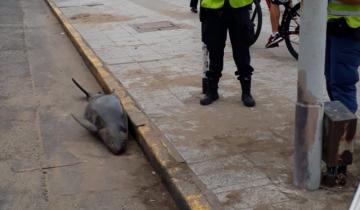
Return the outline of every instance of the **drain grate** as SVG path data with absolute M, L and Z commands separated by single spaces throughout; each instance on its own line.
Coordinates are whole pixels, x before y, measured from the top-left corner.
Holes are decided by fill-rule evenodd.
M 136 24 L 131 25 L 131 27 L 135 29 L 136 31 L 140 33 L 156 31 L 168 30 L 172 30 L 179 29 L 181 28 L 177 25 L 169 21 L 161 21 L 157 22 L 150 22 L 146 23 Z

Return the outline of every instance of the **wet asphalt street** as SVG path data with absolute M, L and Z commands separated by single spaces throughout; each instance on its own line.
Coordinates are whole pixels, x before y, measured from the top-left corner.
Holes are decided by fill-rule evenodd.
M 119 156 L 114 156 L 94 137 L 76 123 L 71 117 L 71 113 L 82 114 L 86 104 L 83 95 L 71 82 L 71 77 L 75 78 L 91 91 L 98 91 L 100 88 L 43 0 L 1 0 L 0 5 L 0 190 L 0 210 L 79 209 L 165 210 L 176 209 L 175 204 L 143 155 L 135 141 L 131 140 L 126 154 Z

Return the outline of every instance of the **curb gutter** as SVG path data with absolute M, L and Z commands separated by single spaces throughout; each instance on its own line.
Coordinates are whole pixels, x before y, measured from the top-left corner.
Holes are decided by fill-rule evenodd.
M 222 210 L 221 206 L 215 195 L 211 192 L 205 186 L 192 171 L 173 146 L 168 141 L 160 131 L 140 109 L 128 93 L 126 89 L 111 73 L 72 25 L 67 17 L 61 11 L 53 0 L 45 0 L 48 5 L 61 24 L 68 36 L 97 80 L 105 92 L 108 93 L 114 90 L 119 97 L 129 117 L 129 126 L 134 136 L 152 165 L 161 178 L 163 182 L 174 199 L 179 209 L 190 210 Z

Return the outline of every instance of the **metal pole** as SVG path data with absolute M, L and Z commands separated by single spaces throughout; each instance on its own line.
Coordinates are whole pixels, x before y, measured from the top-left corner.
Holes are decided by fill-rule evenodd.
M 356 210 L 360 209 L 360 186 L 359 184 L 355 195 L 352 202 L 350 207 L 349 210 Z
M 294 184 L 299 187 L 304 189 L 313 190 L 318 189 L 320 185 L 321 170 L 320 166 L 321 160 L 322 124 L 323 114 L 323 103 L 321 99 L 323 95 L 324 70 L 325 56 L 326 33 L 327 15 L 327 0 L 303 0 L 301 19 L 300 41 L 298 71 L 298 88 L 295 119 L 295 140 L 294 144 L 295 148 L 294 161 L 295 161 L 294 176 Z

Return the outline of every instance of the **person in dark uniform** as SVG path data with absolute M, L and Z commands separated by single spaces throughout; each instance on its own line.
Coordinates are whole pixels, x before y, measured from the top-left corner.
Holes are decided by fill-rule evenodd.
M 251 80 L 253 68 L 250 64 L 250 55 L 249 48 L 254 38 L 254 28 L 250 20 L 249 9 L 254 0 L 202 0 L 200 10 L 200 20 L 202 24 L 202 40 L 206 45 L 209 52 L 209 69 L 206 73 L 208 81 L 205 96 L 200 101 L 200 105 L 208 105 L 210 104 L 219 98 L 218 91 L 218 86 L 219 80 L 222 75 L 224 51 L 227 35 L 228 30 L 232 46 L 234 60 L 237 67 L 235 74 L 240 82 L 242 90 L 242 94 L 241 98 L 244 105 L 248 107 L 252 107 L 255 106 L 255 101 L 251 94 Z
M 348 109 L 354 113 L 358 110 L 357 97 L 357 91 L 356 84 L 359 79 L 358 69 L 360 65 L 360 0 L 329 0 L 328 11 L 328 16 L 326 48 L 326 56 L 325 71 L 327 90 L 329 97 L 332 101 L 337 100 L 343 103 Z

